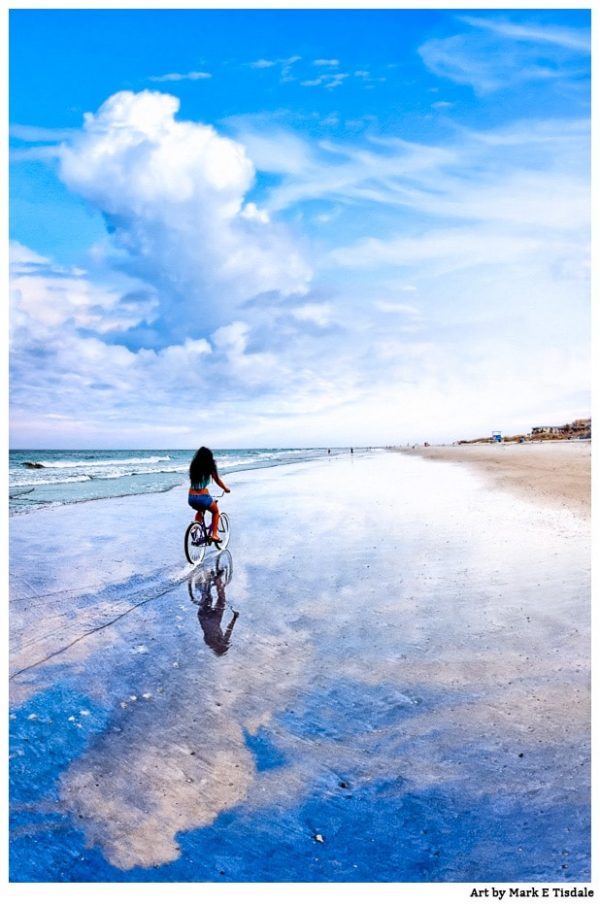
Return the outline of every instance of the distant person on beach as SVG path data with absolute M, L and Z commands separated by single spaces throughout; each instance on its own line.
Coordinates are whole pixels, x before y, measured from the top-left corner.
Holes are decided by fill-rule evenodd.
M 218 527 L 220 511 L 217 503 L 208 492 L 208 485 L 212 479 L 227 494 L 231 490 L 224 484 L 219 475 L 212 451 L 205 447 L 200 447 L 196 453 L 190 465 L 189 471 L 190 481 L 190 488 L 188 496 L 188 504 L 197 511 L 196 521 L 201 521 L 205 510 L 210 511 L 212 516 L 211 527 L 211 537 L 214 542 L 219 543 Z

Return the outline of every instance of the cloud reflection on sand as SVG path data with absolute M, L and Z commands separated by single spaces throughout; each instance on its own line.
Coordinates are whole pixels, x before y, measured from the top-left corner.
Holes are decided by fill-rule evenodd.
M 310 795 L 331 796 L 343 781 L 352 791 L 383 781 L 407 790 L 440 789 L 474 800 L 500 792 L 515 800 L 530 794 L 543 803 L 567 788 L 571 799 L 586 802 L 587 778 L 582 770 L 588 738 L 587 581 L 589 571 L 587 537 L 578 521 L 561 512 L 553 515 L 483 488 L 475 478 L 447 466 L 378 455 L 376 484 L 369 459 L 288 468 L 238 482 L 239 512 L 232 537 L 233 577 L 226 589 L 226 607 L 241 611 L 226 656 L 219 657 L 207 646 L 185 584 L 86 641 L 85 656 L 64 660 L 70 679 L 111 710 L 110 722 L 61 776 L 60 799 L 90 844 L 120 869 L 169 863 L 179 857 L 180 833 L 213 824 L 226 811 L 282 813 Z M 356 487 L 373 487 L 376 534 L 365 534 L 365 517 L 352 500 Z M 278 755 L 265 770 L 253 742 L 269 745 Z
M 244 799 L 254 779 L 254 760 L 246 747 L 239 724 L 225 716 L 217 721 L 211 720 L 199 731 L 182 732 L 183 713 L 177 711 L 159 730 L 154 729 L 150 740 L 130 726 L 113 739 L 106 739 L 68 770 L 61 781 L 61 797 L 64 805 L 77 815 L 88 845 L 99 846 L 110 863 L 124 870 L 137 866 L 147 867 L 176 860 L 181 853 L 175 839 L 177 833 L 209 824 L 224 810 L 233 807 Z M 220 747 L 215 749 L 216 736 Z
M 205 672 L 198 668 L 199 629 L 195 626 L 196 637 L 186 632 L 185 648 L 180 651 L 176 678 L 161 676 L 167 689 L 147 703 L 128 704 L 117 725 L 98 740 L 62 775 L 60 796 L 64 806 L 77 817 L 89 845 L 98 845 L 112 864 L 125 870 L 137 865 L 147 867 L 175 860 L 179 855 L 176 833 L 211 824 L 221 812 L 233 808 L 245 799 L 256 778 L 255 759 L 246 744 L 245 732 L 265 723 L 295 694 L 307 666 L 303 658 L 295 656 L 284 676 L 277 667 L 293 635 L 266 637 L 252 648 L 252 660 L 241 668 L 228 669 L 224 659 L 213 663 L 226 669 L 210 669 L 210 661 L 204 660 Z M 312 658 L 307 638 L 302 647 L 307 662 Z

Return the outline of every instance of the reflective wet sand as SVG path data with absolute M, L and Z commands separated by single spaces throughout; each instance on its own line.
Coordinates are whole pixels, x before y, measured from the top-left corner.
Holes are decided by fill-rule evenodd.
M 13 828 L 11 871 L 14 880 L 524 882 L 589 880 L 589 522 L 575 513 L 495 490 L 484 476 L 452 464 L 389 453 L 357 454 L 343 458 L 232 475 L 226 504 L 233 528 L 229 550 L 192 571 L 184 562 L 182 540 L 188 516 L 184 489 L 147 497 L 82 504 L 11 519 L 11 749 Z

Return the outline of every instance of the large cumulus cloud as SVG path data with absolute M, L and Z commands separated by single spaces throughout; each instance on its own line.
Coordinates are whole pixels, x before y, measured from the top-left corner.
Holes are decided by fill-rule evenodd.
M 159 92 L 144 91 L 140 93 L 121 92 L 110 97 L 95 114 L 86 114 L 83 128 L 61 148 L 59 173 L 66 186 L 102 211 L 108 227 L 113 263 L 154 287 L 159 294 L 161 331 L 154 332 L 166 342 L 202 335 L 232 318 L 238 305 L 262 293 L 275 292 L 285 296 L 306 291 L 311 274 L 292 236 L 246 198 L 255 181 L 255 169 L 241 144 L 219 134 L 211 126 L 176 119 L 180 100 Z

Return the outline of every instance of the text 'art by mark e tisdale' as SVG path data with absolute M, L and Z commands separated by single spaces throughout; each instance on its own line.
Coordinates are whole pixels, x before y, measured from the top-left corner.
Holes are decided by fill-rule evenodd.
M 494 887 L 473 888 L 470 894 L 470 898 L 494 898 L 500 901 L 506 896 L 510 898 L 590 898 L 594 896 L 594 891 L 587 887 L 578 888 L 576 887 L 564 888 L 566 887 L 532 887 L 524 888 L 514 887 L 506 889 L 501 889 Z

